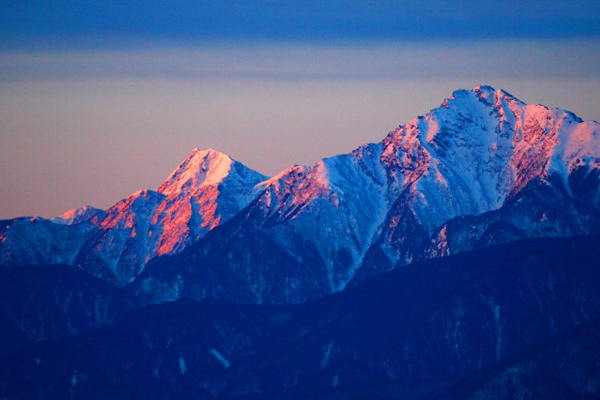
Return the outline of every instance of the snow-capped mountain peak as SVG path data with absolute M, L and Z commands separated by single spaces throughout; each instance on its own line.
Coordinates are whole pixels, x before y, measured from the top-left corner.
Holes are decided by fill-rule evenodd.
M 235 161 L 225 154 L 210 148 L 203 150 L 195 148 L 185 159 L 170 175 L 160 186 L 157 191 L 166 195 L 193 190 L 205 185 L 217 185 L 227 178 Z
M 183 249 L 189 244 L 201 238 L 209 231 L 235 215 L 254 198 L 256 185 L 268 178 L 248 168 L 227 155 L 210 148 L 203 150 L 195 148 L 179 165 L 160 186 L 157 191 L 145 190 L 136 192 L 109 209 L 107 215 L 99 224 L 104 233 L 93 246 L 94 251 L 113 272 L 119 283 L 128 282 L 138 274 L 149 259 L 157 255 L 175 253 Z M 128 264 L 125 269 L 122 264 Z

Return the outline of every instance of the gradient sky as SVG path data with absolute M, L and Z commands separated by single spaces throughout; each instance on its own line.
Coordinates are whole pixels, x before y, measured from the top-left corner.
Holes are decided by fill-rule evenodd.
M 214 147 L 264 174 L 272 175 L 293 164 L 311 164 L 324 157 L 350 151 L 362 143 L 378 141 L 398 125 L 439 105 L 454 90 L 484 83 L 507 90 L 524 101 L 569 109 L 585 119 L 600 119 L 600 2 L 596 1 L 343 1 L 79 1 L 0 1 L 0 196 L 0 219 L 32 214 L 50 217 L 84 204 L 105 208 L 138 189 L 156 187 L 194 147 Z

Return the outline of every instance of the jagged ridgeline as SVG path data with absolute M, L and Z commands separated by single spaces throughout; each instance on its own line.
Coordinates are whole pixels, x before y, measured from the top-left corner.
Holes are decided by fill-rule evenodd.
M 269 179 L 216 150 L 193 150 L 158 189 L 138 191 L 105 211 L 87 207 L 71 211 L 55 219 L 19 218 L 1 223 L 0 262 L 5 266 L 58 263 L 72 265 L 96 277 L 128 288 L 146 303 L 184 298 L 214 297 L 252 303 L 299 303 L 341 290 L 364 279 L 419 260 L 462 252 L 526 238 L 576 236 L 600 232 L 599 170 L 600 162 L 600 125 L 594 121 L 583 121 L 570 111 L 526 104 L 503 91 L 484 86 L 454 92 L 442 105 L 390 132 L 381 142 L 363 145 L 351 153 L 324 159 L 311 166 L 294 166 Z

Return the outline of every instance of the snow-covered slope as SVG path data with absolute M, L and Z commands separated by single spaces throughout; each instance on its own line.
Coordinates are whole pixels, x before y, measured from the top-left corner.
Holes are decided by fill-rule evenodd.
M 429 229 L 457 215 L 472 215 L 499 208 L 511 196 L 517 193 L 536 177 L 546 179 L 554 172 L 566 183 L 569 174 L 576 167 L 584 164 L 593 168 L 598 168 L 600 153 L 600 132 L 597 122 L 586 123 L 567 111 L 535 105 L 526 105 L 506 92 L 483 86 L 470 91 L 457 91 L 439 107 L 392 132 L 383 142 L 385 148 L 383 161 L 388 165 L 388 170 L 402 173 L 405 190 L 410 185 L 415 195 L 415 213 Z
M 0 221 L 0 265 L 16 265 L 60 263 L 74 265 L 81 248 L 85 245 L 86 240 L 98 229 L 88 222 L 72 225 L 58 224 L 42 218 L 31 218 L 23 217 L 10 220 Z
M 107 211 L 108 215 L 97 223 L 101 230 L 98 236 L 88 243 L 85 253 L 85 259 L 80 260 L 81 265 L 95 264 L 94 260 L 102 262 L 98 266 L 104 270 L 108 268 L 112 273 L 116 282 L 125 283 L 135 278 L 151 258 L 159 255 L 176 253 L 203 236 L 211 229 L 235 215 L 254 198 L 255 185 L 267 178 L 225 155 L 211 149 L 202 151 L 195 149 L 170 175 L 159 187 L 157 191 L 146 190 L 137 192 L 118 203 Z M 97 270 L 96 274 L 104 275 Z
M 89 220 L 97 216 L 102 216 L 105 214 L 104 210 L 93 207 L 89 205 L 84 206 L 70 210 L 56 217 L 49 219 L 53 222 L 59 224 L 64 224 L 68 225 L 75 224 Z
M 472 90 L 458 90 L 439 107 L 390 133 L 382 143 L 384 147 L 382 160 L 390 177 L 402 182 L 400 195 L 393 206 L 382 232 L 382 247 L 393 261 L 411 262 L 413 255 L 409 247 L 415 243 L 408 240 L 409 246 L 405 246 L 407 220 L 413 233 L 428 241 L 431 233 L 453 218 L 469 215 L 477 215 L 500 208 L 536 180 L 555 187 L 560 184 L 566 191 L 567 196 L 575 196 L 568 179 L 575 170 L 598 170 L 600 157 L 600 125 L 595 122 L 584 122 L 568 111 L 536 105 L 527 105 L 506 92 L 481 85 Z M 591 202 L 598 209 L 597 186 Z
M 212 229 L 233 216 L 250 203 L 257 194 L 255 185 L 267 178 L 225 155 L 212 149 L 202 151 L 195 149 L 189 155 L 157 190 L 165 196 L 154 217 L 163 230 L 158 243 L 157 254 L 168 254 L 179 251 L 192 241 L 199 239 Z
M 312 166 L 295 166 L 260 184 L 265 190 L 253 207 L 250 218 L 256 226 L 260 226 L 284 248 L 301 258 L 301 252 L 308 241 L 325 261 L 328 282 L 332 291 L 341 290 L 353 274 L 375 237 L 388 209 L 387 193 L 389 189 L 384 168 L 378 160 L 381 156 L 381 145 L 370 145 L 362 147 L 353 153 L 325 159 Z

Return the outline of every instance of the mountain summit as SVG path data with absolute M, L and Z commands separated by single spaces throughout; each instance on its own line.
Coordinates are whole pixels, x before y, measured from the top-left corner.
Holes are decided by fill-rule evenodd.
M 248 168 L 227 155 L 212 149 L 200 150 L 196 148 L 186 158 L 169 176 L 159 187 L 157 191 L 162 194 L 169 195 L 185 192 L 190 192 L 199 190 L 204 187 L 214 185 L 218 185 L 225 182 L 230 183 L 234 182 L 243 186 L 252 186 L 257 183 L 266 179 L 266 177 Z

